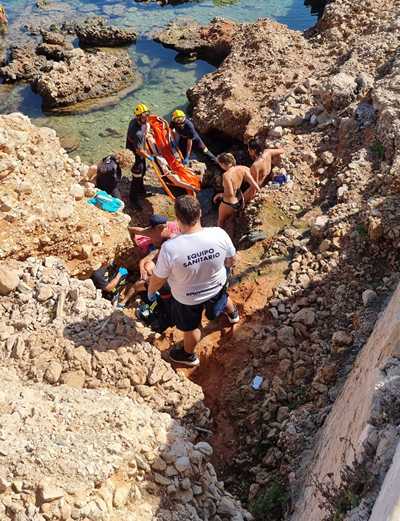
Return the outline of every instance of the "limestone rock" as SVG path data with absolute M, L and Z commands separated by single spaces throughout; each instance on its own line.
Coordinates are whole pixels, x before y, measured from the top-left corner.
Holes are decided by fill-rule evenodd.
M 362 299 L 364 306 L 367 306 L 375 300 L 376 300 L 377 296 L 377 294 L 374 290 L 368 289 L 362 293 Z
M 45 380 L 51 384 L 54 384 L 58 382 L 60 378 L 62 371 L 62 365 L 58 362 L 54 360 L 49 364 L 49 365 L 44 376 Z
M 35 80 L 34 89 L 42 96 L 44 105 L 49 109 L 71 105 L 87 100 L 108 96 L 121 90 L 134 83 L 137 78 L 133 70 L 132 62 L 128 54 L 124 51 L 113 53 L 107 53 L 100 51 L 94 54 L 83 53 L 80 49 L 75 49 L 71 54 L 69 60 L 61 63 L 57 68 L 53 67 L 50 72 L 43 73 Z
M 47 479 L 43 479 L 45 480 L 41 481 L 38 487 L 38 492 L 41 502 L 45 503 L 53 501 L 62 498 L 64 495 L 64 491 L 60 488 L 52 483 Z
M 116 27 L 107 24 L 105 19 L 100 17 L 93 17 L 85 20 L 83 22 L 76 25 L 76 32 L 81 46 L 103 46 L 101 47 L 111 46 L 111 47 L 130 44 L 136 41 L 137 35 L 135 30 Z
M 78 388 L 78 389 L 83 387 L 85 380 L 85 376 L 84 372 L 80 371 L 69 371 L 71 372 L 64 373 L 61 377 L 60 382 L 64 384 L 70 386 L 68 387 Z
M 332 339 L 332 343 L 338 345 L 351 345 L 353 341 L 352 335 L 349 334 L 344 331 L 337 331 L 333 334 Z
M 85 191 L 84 187 L 76 183 L 72 185 L 70 190 L 70 194 L 75 200 L 79 200 L 83 198 L 85 195 Z
M 9 267 L 5 264 L 0 264 L 0 295 L 7 295 L 16 289 L 20 281 L 19 272 Z
M 280 343 L 286 346 L 293 346 L 296 344 L 296 340 L 294 335 L 294 331 L 293 327 L 289 326 L 282 326 L 277 332 L 277 338 Z
M 294 317 L 294 321 L 303 323 L 304 324 L 308 326 L 310 326 L 314 324 L 316 316 L 315 317 L 315 312 L 313 308 L 303 308 L 296 313 Z

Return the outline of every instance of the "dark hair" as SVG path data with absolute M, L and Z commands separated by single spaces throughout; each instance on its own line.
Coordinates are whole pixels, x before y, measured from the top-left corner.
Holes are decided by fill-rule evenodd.
M 254 138 L 250 140 L 248 144 L 248 148 L 255 151 L 259 155 L 262 151 L 263 150 L 261 145 L 259 141 L 255 138 Z
M 200 204 L 197 199 L 188 195 L 178 197 L 175 201 L 175 213 L 177 218 L 181 223 L 186 225 L 191 226 L 197 223 L 201 216 L 201 208 Z

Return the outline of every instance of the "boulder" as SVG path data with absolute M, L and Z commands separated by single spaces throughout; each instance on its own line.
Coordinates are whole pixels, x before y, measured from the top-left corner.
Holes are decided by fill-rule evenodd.
M 310 326 L 314 324 L 316 316 L 313 308 L 303 308 L 296 313 L 293 319 L 294 321 L 303 323 L 304 324 L 308 326 Z
M 47 382 L 51 384 L 55 384 L 59 381 L 62 371 L 62 365 L 57 361 L 53 360 L 49 365 L 45 373 L 44 377 Z
M 126 45 L 136 42 L 137 36 L 136 32 L 132 29 L 121 28 L 110 25 L 108 25 L 105 19 L 101 17 L 92 17 L 87 19 L 83 22 L 76 25 L 76 32 L 80 46 L 95 46 L 110 47 Z
M 311 228 L 311 235 L 314 237 L 318 238 L 322 238 L 324 234 L 324 231 L 329 221 L 329 217 L 326 215 L 322 215 L 318 217 L 317 217 L 314 222 Z
M 368 289 L 362 293 L 362 299 L 364 306 L 367 306 L 375 300 L 376 300 L 377 296 L 377 294 L 374 290 Z
M 68 106 L 84 101 L 109 96 L 122 90 L 135 83 L 137 76 L 133 69 L 133 65 L 131 59 L 126 51 L 121 51 L 113 53 L 108 53 L 100 51 L 95 53 L 86 53 L 79 49 L 75 49 L 71 54 L 68 60 L 54 65 L 50 71 L 39 75 L 32 85 L 35 91 L 42 96 L 44 106 L 48 109 Z
M 215 65 L 219 65 L 226 57 L 229 53 L 232 39 L 237 26 L 234 22 L 218 18 L 216 18 L 207 26 L 202 26 L 195 21 L 191 20 L 176 22 L 172 22 L 164 29 L 154 34 L 154 40 L 162 44 L 166 47 L 175 49 L 183 57 L 188 57 L 201 58 Z
M 289 326 L 282 326 L 277 332 L 277 338 L 280 343 L 286 346 L 293 346 L 296 344 L 296 340 L 294 335 L 294 331 L 293 327 Z
M 334 333 L 332 337 L 332 343 L 335 345 L 344 345 L 348 346 L 352 344 L 353 340 L 353 339 L 352 335 L 347 333 L 347 332 L 340 330 Z
M 316 92 L 323 106 L 329 111 L 342 109 L 354 100 L 355 98 L 358 87 L 355 77 L 345 72 L 341 72 L 337 74 L 329 76 L 322 84 Z
M 50 482 L 48 479 L 44 479 L 38 486 L 38 496 L 43 504 L 49 502 L 62 498 L 64 495 L 64 491 L 59 487 Z
M 4 264 L 0 264 L 0 295 L 7 295 L 16 289 L 20 281 L 20 276 L 18 271 L 9 267 Z

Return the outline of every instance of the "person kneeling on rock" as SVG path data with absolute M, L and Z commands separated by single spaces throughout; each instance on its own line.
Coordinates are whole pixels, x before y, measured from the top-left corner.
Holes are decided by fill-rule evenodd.
M 111 300 L 113 303 L 117 301 L 122 290 L 126 286 L 128 274 L 128 270 L 124 267 L 117 267 L 113 262 L 104 264 L 93 273 L 91 278 L 96 288 L 102 290 L 102 296 L 108 300 Z
M 161 247 L 156 266 L 149 283 L 148 298 L 151 303 L 157 299 L 157 291 L 168 283 L 172 292 L 171 307 L 171 321 L 184 335 L 183 348 L 177 346 L 169 351 L 171 361 L 190 366 L 197 366 L 200 362 L 195 353 L 195 349 L 201 338 L 200 326 L 204 309 L 208 319 L 213 320 L 225 313 L 232 324 L 239 322 L 239 313 L 227 293 L 228 280 L 226 271 L 233 265 L 236 253 L 235 247 L 225 231 L 218 227 L 201 228 L 201 208 L 198 200 L 190 196 L 181 196 L 175 200 L 175 213 L 181 234 L 163 243 Z
M 131 167 L 134 162 L 134 154 L 129 150 L 125 149 L 121 149 L 111 155 L 105 157 L 96 165 L 91 166 L 88 173 L 88 179 L 91 180 L 96 176 L 95 183 L 97 188 L 106 192 L 116 198 L 121 199 L 121 195 L 119 187 L 122 175 L 122 170 Z
M 208 149 L 202 140 L 193 123 L 182 110 L 177 109 L 172 114 L 172 120 L 170 123 L 170 127 L 174 139 L 174 143 L 176 143 L 184 157 L 183 162 L 184 165 L 188 165 L 191 155 L 193 149 L 201 151 L 205 155 L 217 165 L 217 159 L 213 153 Z

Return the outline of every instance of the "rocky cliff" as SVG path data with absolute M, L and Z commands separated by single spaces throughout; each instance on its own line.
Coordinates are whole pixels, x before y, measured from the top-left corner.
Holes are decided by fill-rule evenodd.
M 202 401 L 203 395 L 200 388 L 175 372 L 162 359 L 159 351 L 143 339 L 143 327 L 120 312 L 113 313 L 109 302 L 101 298 L 90 280 L 82 281 L 70 278 L 59 259 L 48 257 L 43 261 L 31 257 L 25 262 L 0 267 L 0 371 L 2 383 L 0 394 L 0 519 L 19 521 L 32 521 L 81 519 L 111 521 L 118 520 L 201 521 L 205 519 L 243 521 L 252 517 L 225 491 L 210 461 L 214 449 L 198 435 L 209 422 L 209 413 Z M 169 416 L 180 417 L 189 427 Z
M 88 168 L 77 158 L 72 160 L 61 146 L 55 132 L 48 128 L 38 128 L 31 124 L 28 118 L 19 113 L 0 117 L 0 258 L 5 259 L 10 257 L 21 259 L 34 255 L 45 255 L 50 252 L 67 260 L 72 272 L 90 272 L 94 265 L 107 258 L 113 258 L 116 245 L 129 244 L 129 239 L 126 227 L 130 217 L 122 213 L 108 214 L 88 204 L 87 197 L 94 194 L 93 185 L 84 181 Z

